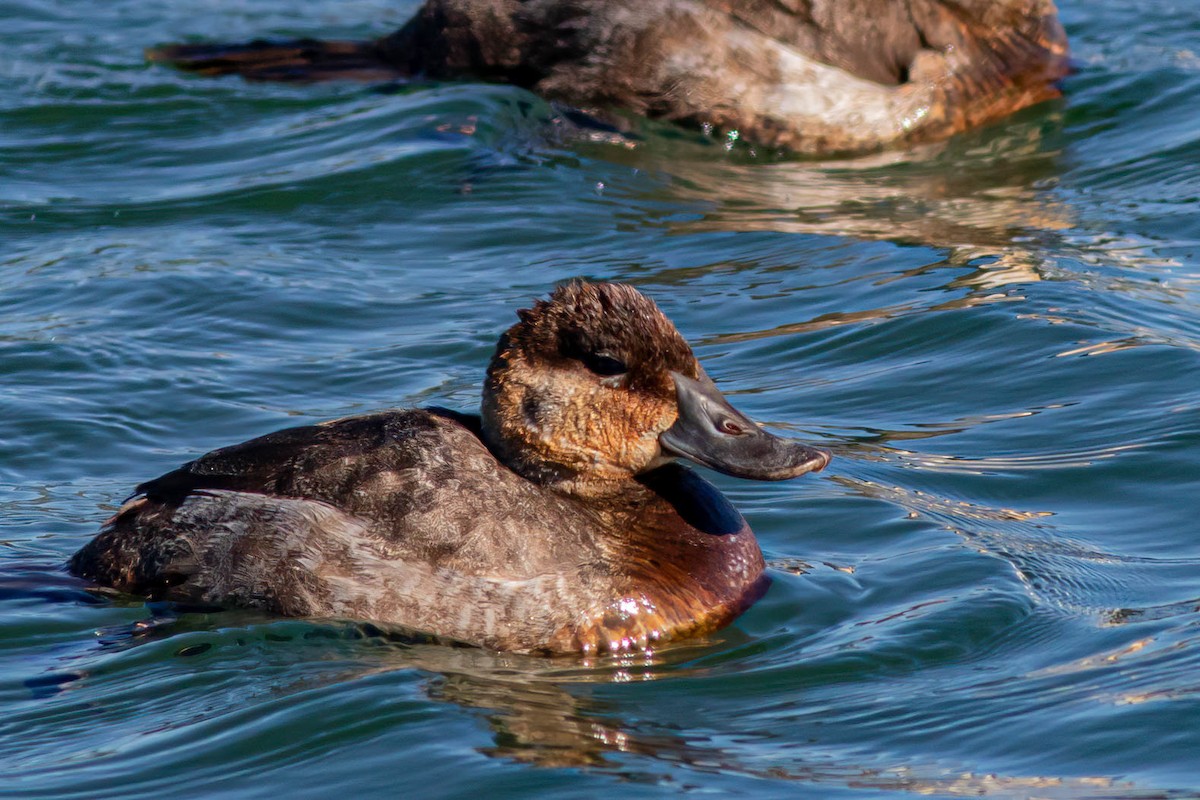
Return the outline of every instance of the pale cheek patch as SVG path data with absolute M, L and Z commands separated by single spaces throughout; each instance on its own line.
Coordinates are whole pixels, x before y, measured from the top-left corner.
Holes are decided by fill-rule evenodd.
M 656 402 L 649 402 L 625 392 L 620 404 L 606 397 L 591 403 L 581 403 L 572 407 L 575 414 L 570 426 L 576 433 L 574 444 L 579 450 L 588 454 L 593 464 L 613 466 L 632 475 L 643 471 L 662 454 L 657 436 L 670 425 L 673 418 L 671 410 Z

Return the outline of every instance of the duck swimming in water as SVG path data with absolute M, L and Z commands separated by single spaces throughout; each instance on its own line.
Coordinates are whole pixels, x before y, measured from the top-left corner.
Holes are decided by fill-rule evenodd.
M 254 80 L 310 81 L 340 79 L 475 79 L 511 83 L 592 114 L 620 108 L 769 147 L 804 153 L 860 152 L 946 137 L 1060 95 L 1055 83 L 1068 73 L 1067 43 L 1053 0 L 580 0 L 427 0 L 414 17 L 397 32 L 374 41 L 259 41 L 238 45 L 172 45 L 148 51 L 148 57 L 208 75 L 239 74 Z
M 520 320 L 502 336 L 487 371 L 480 417 L 435 408 L 387 411 L 292 428 L 216 450 L 143 485 L 69 562 L 72 573 L 120 591 L 191 605 L 257 608 L 285 615 L 373 620 L 492 649 L 547 653 L 625 651 L 722 627 L 754 601 L 766 586 L 763 557 L 748 524 L 713 486 L 674 460 L 682 458 L 737 477 L 774 481 L 825 468 L 829 453 L 766 432 L 730 405 L 701 367 L 685 340 L 652 301 L 628 285 L 574 282 L 518 314 Z

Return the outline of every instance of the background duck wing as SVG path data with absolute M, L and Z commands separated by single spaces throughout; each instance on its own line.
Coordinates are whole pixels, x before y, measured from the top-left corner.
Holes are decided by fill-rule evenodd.
M 179 68 L 208 76 L 236 74 L 256 81 L 308 82 L 336 80 L 385 81 L 406 77 L 406 73 L 397 66 L 387 62 L 373 41 L 300 40 L 272 41 L 258 39 L 244 44 L 177 44 L 148 49 L 145 54 L 149 61 L 172 63 Z

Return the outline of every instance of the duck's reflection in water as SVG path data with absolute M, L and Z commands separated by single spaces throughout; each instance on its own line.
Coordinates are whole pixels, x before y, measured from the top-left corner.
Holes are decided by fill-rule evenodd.
M 972 267 L 973 273 L 956 277 L 955 284 L 982 298 L 1008 285 L 1040 281 L 1062 275 L 1064 259 L 1152 270 L 1176 265 L 1153 253 L 1153 243 L 1128 237 L 1116 242 L 1110 233 L 1090 230 L 1078 207 L 1076 192 L 1063 182 L 1071 167 L 1061 105 L 1043 105 L 1001 125 L 944 142 L 850 158 L 818 160 L 771 160 L 765 157 L 718 159 L 708 150 L 682 158 L 680 146 L 665 148 L 651 136 L 633 148 L 597 147 L 591 154 L 662 178 L 659 183 L 622 194 L 615 184 L 605 189 L 614 205 L 633 203 L 634 207 L 618 214 L 628 227 L 658 227 L 674 234 L 774 232 L 846 237 L 934 247 L 945 251 L 944 265 Z
M 650 756 L 666 751 L 682 752 L 688 745 L 676 735 L 633 732 L 621 719 L 605 712 L 597 701 L 570 693 L 565 685 L 549 680 L 526 680 L 513 675 L 501 677 L 478 670 L 459 670 L 432 673 L 427 693 L 432 698 L 483 711 L 495 745 L 481 750 L 488 755 L 548 767 L 598 766 L 608 764 L 608 756 L 618 753 L 634 753 Z
M 703 775 L 733 773 L 773 781 L 956 796 L 1025 796 L 1032 791 L 1044 798 L 1125 798 L 1143 796 L 1141 787 L 1103 777 L 1006 776 L 902 762 L 884 768 L 834 760 L 826 748 L 781 744 L 773 734 L 718 731 L 723 722 L 714 719 L 714 733 L 686 732 L 667 721 L 647 721 L 644 708 L 636 714 L 624 713 L 614 700 L 599 700 L 590 693 L 600 685 L 611 685 L 603 694 L 612 697 L 611 684 L 635 681 L 670 681 L 703 674 L 708 668 L 695 663 L 733 645 L 746 636 L 735 629 L 720 633 L 721 638 L 678 645 L 660 652 L 588 660 L 504 655 L 480 650 L 421 645 L 397 653 L 407 668 L 415 667 L 430 673 L 427 694 L 434 699 L 481 711 L 495 744 L 480 751 L 488 755 L 543 768 L 587 768 L 611 773 L 630 781 L 659 781 L 678 768 Z M 745 742 L 746 753 L 713 742 L 717 738 Z
M 660 719 L 635 696 L 623 701 L 619 684 L 655 680 L 669 694 L 673 681 L 709 677 L 730 650 L 754 644 L 734 626 L 708 639 L 683 642 L 652 652 L 592 658 L 526 656 L 432 642 L 429 638 L 358 622 L 282 620 L 253 612 L 183 613 L 164 605 L 159 616 L 97 632 L 99 644 L 56 655 L 54 668 L 36 676 L 29 686 L 34 697 L 49 698 L 69 689 L 86 692 L 97 661 L 121 657 L 132 648 L 163 648 L 188 662 L 200 652 L 215 658 L 223 650 L 258 649 L 284 658 L 268 659 L 283 670 L 263 698 L 350 686 L 365 679 L 425 675 L 424 692 L 429 699 L 476 711 L 490 731 L 491 745 L 479 749 L 485 755 L 538 768 L 582 768 L 634 782 L 673 780 L 690 775 L 742 775 L 765 780 L 842 788 L 862 788 L 926 795 L 1022 797 L 1034 792 L 1044 798 L 1121 798 L 1170 795 L 1105 777 L 1007 776 L 873 757 L 869 767 L 857 759 L 838 760 L 836 750 L 808 740 L 798 743 L 784 732 L 740 727 L 721 717 L 702 729 L 681 727 L 675 720 Z M 91 595 L 81 582 L 38 567 L 0 582 L 10 600 L 15 592 L 23 602 L 58 604 Z M 34 574 L 53 583 L 50 591 L 27 592 Z M 238 663 L 256 655 L 234 651 L 230 656 Z M 112 664 L 98 673 L 113 679 Z M 136 659 L 135 668 L 145 669 L 146 659 Z M 212 718 L 212 706 L 197 722 Z
M 774 160 L 762 157 L 715 159 L 709 148 L 683 159 L 678 147 L 662 148 L 650 137 L 645 145 L 627 149 L 597 147 L 593 155 L 641 169 L 670 175 L 669 199 L 694 206 L 695 214 L 677 216 L 670 208 L 661 223 L 680 233 L 716 230 L 810 233 L 885 239 L 948 247 L 996 248 L 1010 245 L 1016 230 L 1060 230 L 1073 224 L 1069 209 L 1050 192 L 1064 168 L 1056 127 L 1061 124 L 1061 112 L 1041 109 L 1035 119 L 1011 122 L 1001 128 L 941 143 L 850 158 L 815 160 Z

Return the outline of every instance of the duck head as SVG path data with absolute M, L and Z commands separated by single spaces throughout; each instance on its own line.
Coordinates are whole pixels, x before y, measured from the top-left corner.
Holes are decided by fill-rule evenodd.
M 596 495 L 619 491 L 619 485 L 678 456 L 737 478 L 780 480 L 823 468 L 831 458 L 828 452 L 769 434 L 735 408 L 724 397 L 704 371 L 686 341 L 653 302 L 629 285 L 575 282 L 557 288 L 550 298 L 518 312 L 520 320 L 501 337 L 487 374 L 482 405 L 483 438 L 502 461 L 528 479 L 571 494 Z

